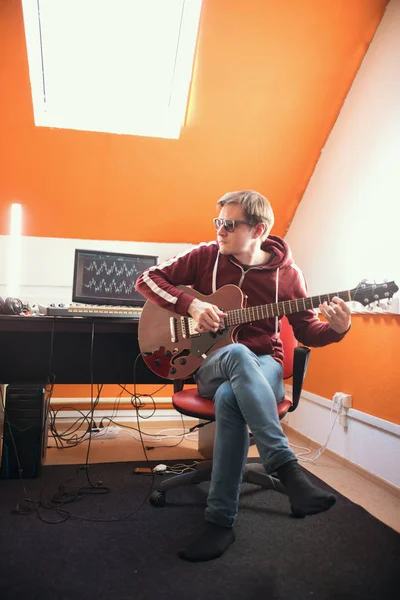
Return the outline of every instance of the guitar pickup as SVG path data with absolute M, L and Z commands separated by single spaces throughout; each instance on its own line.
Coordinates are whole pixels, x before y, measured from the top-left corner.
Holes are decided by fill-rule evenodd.
M 178 320 L 174 317 L 171 317 L 170 320 L 170 326 L 171 342 L 173 343 L 177 343 L 178 341 L 177 321 Z
M 181 325 L 182 335 L 184 339 L 186 339 L 200 336 L 199 332 L 195 331 L 196 322 L 193 318 L 189 317 L 181 317 Z

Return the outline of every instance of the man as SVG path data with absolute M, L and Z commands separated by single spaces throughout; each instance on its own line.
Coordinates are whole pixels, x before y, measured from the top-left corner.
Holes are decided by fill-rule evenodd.
M 248 427 L 252 432 L 266 472 L 275 472 L 287 491 L 293 515 L 302 517 L 328 510 L 336 501 L 335 496 L 313 486 L 301 469 L 281 427 L 276 406 L 284 397 L 282 373 L 282 343 L 279 339 L 279 318 L 267 318 L 243 326 L 239 332 L 236 343 L 227 345 L 210 353 L 197 371 L 195 378 L 200 396 L 214 398 L 216 422 L 212 476 L 205 515 L 204 527 L 198 537 L 179 553 L 180 558 L 193 561 L 211 560 L 223 554 L 235 538 L 233 528 L 237 515 L 240 485 L 249 447 Z M 213 220 L 218 233 L 216 241 L 202 244 L 146 271 L 137 281 L 137 289 L 151 301 L 171 311 L 194 318 L 198 332 L 218 331 L 226 314 L 217 306 L 193 297 L 185 291 L 177 289 L 177 285 L 190 285 L 206 296 L 227 284 L 234 284 L 241 288 L 246 297 L 248 307 L 307 296 L 303 276 L 293 261 L 289 247 L 283 239 L 269 234 L 274 222 L 273 211 L 267 199 L 255 191 L 228 192 L 218 201 L 219 217 Z M 350 310 L 342 299 L 334 297 L 329 305 L 325 303 L 319 307 L 327 322 L 321 322 L 312 309 L 287 315 L 296 337 L 302 343 L 309 346 L 321 346 L 341 340 L 350 327 Z

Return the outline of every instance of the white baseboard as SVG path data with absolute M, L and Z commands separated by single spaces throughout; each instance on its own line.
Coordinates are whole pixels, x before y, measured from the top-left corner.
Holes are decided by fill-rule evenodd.
M 182 415 L 176 411 L 175 410 L 157 410 L 153 415 L 153 411 L 139 411 L 139 419 L 142 424 L 147 421 L 150 426 L 153 424 L 166 421 L 178 424 L 182 423 L 182 419 L 191 426 L 192 426 L 200 421 L 194 418 Z M 110 410 L 100 410 L 96 409 L 94 417 L 96 421 L 106 417 L 109 417 L 118 422 L 125 423 L 137 423 L 136 412 L 133 410 L 118 410 L 117 414 Z M 80 415 L 75 411 L 64 410 L 57 415 L 57 421 L 61 421 L 65 423 L 76 421 Z M 88 410 L 82 412 L 86 415 L 90 414 Z
M 58 397 L 51 399 L 51 404 L 56 407 L 59 406 L 68 406 L 66 405 L 77 407 L 81 405 L 86 405 L 90 404 L 92 400 L 90 397 L 74 398 L 73 397 L 65 398 Z M 106 404 L 116 404 L 116 397 L 100 397 L 97 404 L 99 406 Z M 155 397 L 154 400 L 158 404 L 171 404 L 172 400 L 171 396 L 167 397 Z M 142 396 L 141 400 L 147 407 L 152 405 L 152 401 L 151 398 Z M 119 399 L 119 403 L 123 403 L 126 404 L 130 402 L 130 397 L 126 396 Z
M 326 448 L 363 469 L 395 486 L 400 487 L 400 471 L 398 467 L 400 456 L 400 426 L 393 423 L 350 408 L 347 413 L 348 426 L 346 430 L 340 423 L 338 418 Z M 331 428 L 330 413 L 332 401 L 309 392 L 303 390 L 298 408 L 290 414 L 286 421 L 290 428 L 320 445 L 325 444 Z M 285 386 L 290 395 L 292 386 Z
M 166 422 L 175 423 L 179 426 L 182 422 L 182 417 L 185 423 L 190 427 L 198 423 L 198 419 L 182 415 L 174 409 L 153 409 L 151 401 L 146 398 L 144 401 L 146 408 L 139 409 L 139 417 L 141 425 L 147 421 L 150 427 L 154 422 Z M 90 413 L 90 409 L 82 410 L 81 406 L 90 404 L 91 398 L 57 398 L 51 400 L 51 405 L 56 411 L 58 407 L 63 406 L 67 408 L 57 413 L 57 421 L 67 424 L 76 421 L 79 416 L 78 410 L 82 411 L 86 416 Z M 112 417 L 117 421 L 123 423 L 137 423 L 137 414 L 133 407 L 128 409 L 118 409 L 117 413 L 111 409 L 102 409 L 101 405 L 115 403 L 115 398 L 101 398 L 95 410 L 95 419 L 100 421 L 103 417 Z M 156 398 L 157 404 L 171 404 L 171 397 Z

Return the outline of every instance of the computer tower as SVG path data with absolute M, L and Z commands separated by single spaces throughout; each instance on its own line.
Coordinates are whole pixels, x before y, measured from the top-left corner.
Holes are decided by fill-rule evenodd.
M 0 477 L 8 479 L 19 478 L 34 478 L 38 476 L 46 453 L 48 428 L 45 385 L 39 384 L 9 384 L 6 389 L 5 400 L 2 452 L 0 472 Z

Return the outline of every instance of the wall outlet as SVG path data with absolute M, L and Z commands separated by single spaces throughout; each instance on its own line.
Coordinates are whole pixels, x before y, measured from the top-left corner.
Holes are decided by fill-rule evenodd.
M 339 412 L 339 423 L 344 429 L 348 429 L 348 411 L 352 406 L 352 396 L 348 394 L 341 392 L 336 392 L 333 397 L 333 405 L 335 409 Z
M 333 402 L 333 406 L 337 411 L 341 408 L 342 404 L 342 393 L 338 392 L 336 393 L 335 393 L 332 400 Z
M 342 392 L 338 392 L 334 394 L 333 399 L 333 404 L 337 411 L 341 408 L 345 408 L 348 409 L 352 407 L 352 396 L 348 394 Z

